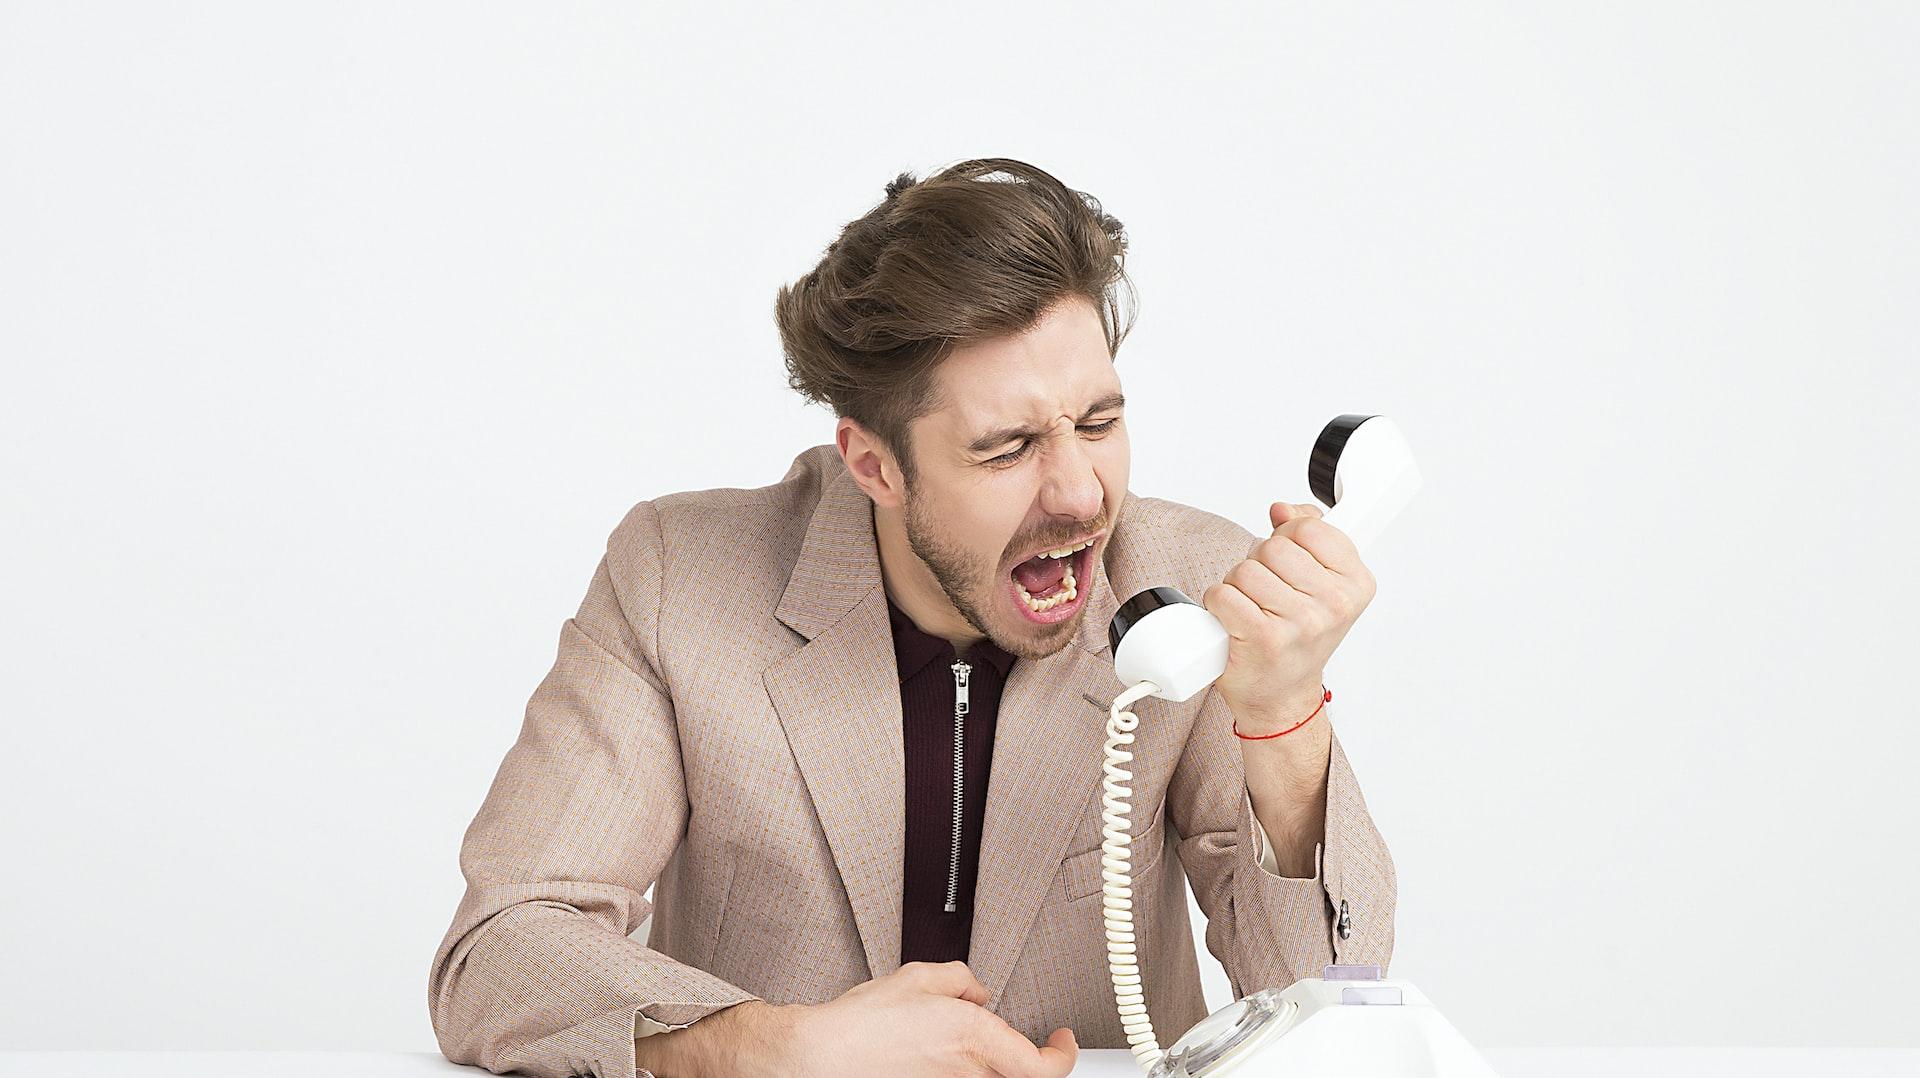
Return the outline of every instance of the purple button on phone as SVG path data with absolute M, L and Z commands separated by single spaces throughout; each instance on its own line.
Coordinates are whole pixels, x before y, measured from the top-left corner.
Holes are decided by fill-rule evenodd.
M 1382 979 L 1382 970 L 1378 964 L 1329 964 L 1324 967 L 1322 980 L 1327 981 L 1340 980 L 1344 981 L 1365 980 L 1377 981 Z

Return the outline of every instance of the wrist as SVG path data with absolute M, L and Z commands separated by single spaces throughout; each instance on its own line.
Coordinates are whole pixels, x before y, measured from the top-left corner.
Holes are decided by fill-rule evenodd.
M 1258 738 L 1286 731 L 1295 731 L 1294 737 L 1307 732 L 1304 728 L 1325 718 L 1325 706 L 1331 695 L 1322 682 L 1317 682 L 1306 688 L 1278 694 L 1258 707 L 1251 707 L 1235 712 L 1234 732 L 1244 738 Z
M 720 1009 L 680 1029 L 636 1038 L 636 1064 L 660 1078 L 710 1078 L 714 1076 L 777 1070 L 780 1050 L 790 1039 L 784 1034 L 792 1020 L 792 1008 L 754 999 Z

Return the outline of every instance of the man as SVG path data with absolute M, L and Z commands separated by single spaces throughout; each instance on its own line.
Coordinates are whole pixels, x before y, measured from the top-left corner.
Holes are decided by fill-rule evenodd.
M 544 1075 L 1063 1075 L 1079 1046 L 1125 1047 L 1108 974 L 1101 873 L 1102 750 L 1108 706 L 1120 690 L 1105 635 L 1119 602 L 1155 584 L 1198 596 L 1232 634 L 1227 673 L 1188 702 L 1141 699 L 1131 769 L 1133 905 L 1146 1004 L 1163 1046 L 1205 1015 L 1185 898 L 1190 883 L 1236 995 L 1317 975 L 1326 962 L 1387 964 L 1393 944 L 1394 869 L 1336 737 L 1320 673 L 1375 589 L 1351 542 L 1312 507 L 1273 503 L 1271 538 L 1195 508 L 1130 492 L 1125 402 L 1115 367 L 1124 231 L 1096 202 L 1020 161 L 985 159 L 888 185 L 886 201 L 845 228 L 817 268 L 780 294 L 776 310 L 793 388 L 836 410 L 835 442 L 802 451 L 778 484 L 670 494 L 634 505 L 618 526 L 461 850 L 468 891 L 431 965 L 430 1007 L 440 1046 L 453 1061 Z M 628 936 L 654 911 L 645 944 Z

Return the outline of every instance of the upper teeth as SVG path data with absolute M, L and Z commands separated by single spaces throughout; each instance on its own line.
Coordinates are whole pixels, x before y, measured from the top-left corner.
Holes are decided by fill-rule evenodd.
M 1065 557 L 1092 544 L 1093 538 L 1074 546 L 1060 548 L 1042 552 L 1035 556 L 1046 558 L 1060 558 Z

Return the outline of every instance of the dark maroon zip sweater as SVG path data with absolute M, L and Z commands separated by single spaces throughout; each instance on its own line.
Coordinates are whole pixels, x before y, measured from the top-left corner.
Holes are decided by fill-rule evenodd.
M 905 835 L 901 962 L 967 960 L 982 829 L 998 707 L 1002 689 L 1016 657 L 984 638 L 958 654 L 949 640 L 923 632 L 889 598 L 888 605 L 900 682 L 904 744 Z M 962 732 L 961 829 L 957 869 L 952 864 L 956 725 Z M 962 723 L 956 724 L 957 661 L 967 663 L 968 710 Z M 956 911 L 945 912 L 951 874 L 954 880 Z

